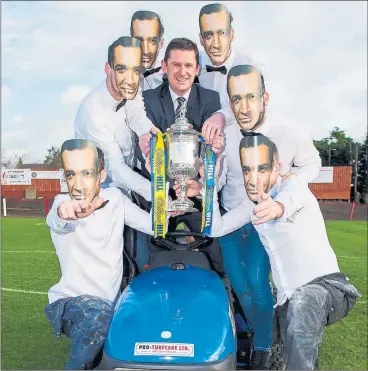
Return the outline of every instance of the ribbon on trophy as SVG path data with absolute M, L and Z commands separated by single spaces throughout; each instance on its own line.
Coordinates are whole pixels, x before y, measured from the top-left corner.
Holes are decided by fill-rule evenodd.
M 152 206 L 152 228 L 154 232 L 154 237 L 165 237 L 166 233 L 166 176 L 167 150 L 165 144 L 165 134 L 159 132 L 150 138 L 151 178 Z M 202 222 L 201 231 L 204 236 L 209 236 L 211 232 L 213 209 L 213 195 L 215 183 L 215 174 L 216 156 L 211 146 L 207 144 L 202 136 L 199 137 L 202 143 L 200 155 L 204 166 L 204 192 L 202 200 Z
M 152 136 L 150 140 L 151 175 L 152 201 L 152 228 L 154 232 L 154 237 L 165 237 L 166 233 L 166 165 L 165 167 L 166 160 L 164 136 L 161 132 L 159 132 Z
M 213 195 L 215 183 L 215 174 L 216 156 L 212 149 L 210 145 L 207 144 L 202 136 L 199 137 L 202 143 L 201 152 L 201 158 L 204 165 L 204 191 L 202 201 L 202 226 L 201 231 L 204 236 L 209 236 L 211 231 L 213 211 Z

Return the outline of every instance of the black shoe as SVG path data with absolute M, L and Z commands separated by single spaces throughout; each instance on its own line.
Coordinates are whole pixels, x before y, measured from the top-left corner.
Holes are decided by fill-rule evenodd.
M 270 351 L 257 350 L 253 351 L 251 366 L 251 370 L 269 370 L 270 366 Z

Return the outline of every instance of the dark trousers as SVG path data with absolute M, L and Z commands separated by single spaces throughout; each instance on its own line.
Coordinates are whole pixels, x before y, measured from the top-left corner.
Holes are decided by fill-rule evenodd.
M 189 213 L 172 218 L 169 219 L 168 232 L 174 232 L 179 224 L 183 222 L 191 232 L 201 233 L 201 212 L 196 212 L 194 213 Z M 137 244 L 135 258 L 139 272 L 143 272 L 145 269 L 145 265 L 149 263 L 149 256 L 152 252 L 149 247 L 150 245 L 149 241 L 151 237 L 141 232 L 137 231 L 137 237 L 136 242 Z M 214 270 L 222 276 L 225 276 L 225 272 L 223 262 L 222 252 L 217 238 L 214 238 L 212 244 L 207 248 L 206 252 Z
M 216 271 L 222 280 L 228 295 L 231 308 L 234 311 L 233 303 L 234 301 L 231 290 L 231 286 L 226 274 L 224 266 L 222 252 L 221 247 L 217 238 L 213 238 L 213 241 L 211 245 L 207 247 L 205 252 L 208 257 L 213 270 Z M 191 232 L 195 232 L 200 233 L 201 231 L 202 217 L 202 213 L 198 211 L 199 212 L 188 213 L 178 216 L 174 218 L 170 218 L 169 222 L 168 231 L 171 232 L 175 231 L 177 227 L 180 223 L 184 223 L 188 228 Z
M 201 212 L 194 212 L 181 215 L 174 218 L 170 218 L 168 229 L 169 233 L 175 231 L 178 225 L 183 222 L 188 228 L 191 232 L 195 232 L 200 233 L 201 231 L 202 216 Z M 223 262 L 222 252 L 217 238 L 213 238 L 213 243 L 207 248 L 206 252 L 209 258 L 214 270 L 222 276 L 225 275 L 224 267 Z

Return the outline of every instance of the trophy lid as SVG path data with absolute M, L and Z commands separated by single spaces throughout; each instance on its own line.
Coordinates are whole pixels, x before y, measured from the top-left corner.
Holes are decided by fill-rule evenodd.
M 190 124 L 186 116 L 187 108 L 186 104 L 185 104 L 180 107 L 180 109 L 178 115 L 176 115 L 175 121 L 170 127 L 167 131 L 180 131 L 193 129 L 193 125 Z

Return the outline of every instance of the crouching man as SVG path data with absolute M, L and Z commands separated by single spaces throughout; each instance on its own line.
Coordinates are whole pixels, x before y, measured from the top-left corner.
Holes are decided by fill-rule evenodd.
M 283 181 L 280 175 L 280 163 L 276 146 L 266 137 L 260 134 L 251 133 L 240 141 L 240 156 L 245 186 L 248 198 L 221 217 L 216 190 L 214 194 L 214 208 L 212 236 L 217 237 L 225 235 L 249 223 L 253 223 L 266 250 L 270 260 L 272 275 L 277 291 L 276 311 L 279 317 L 283 354 L 286 364 L 286 369 L 295 370 L 313 370 L 316 363 L 325 325 L 330 325 L 345 317 L 354 305 L 359 294 L 355 287 L 349 283 L 345 275 L 340 271 L 335 254 L 329 242 L 323 217 L 316 199 L 309 189 L 306 181 L 295 175 L 291 175 Z
M 49 303 L 45 309 L 46 315 L 58 338 L 63 334 L 71 338 L 71 353 L 65 369 L 91 369 L 93 362 L 103 346 L 120 288 L 123 271 L 124 225 L 126 224 L 146 234 L 153 234 L 150 214 L 142 210 L 134 204 L 116 188 L 101 189 L 100 185 L 106 180 L 103 152 L 91 142 L 83 139 L 72 139 L 63 143 L 61 151 L 62 160 L 69 193 L 56 196 L 52 208 L 47 216 L 46 222 L 51 231 L 51 236 L 61 268 L 61 280 L 48 291 Z

